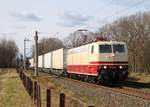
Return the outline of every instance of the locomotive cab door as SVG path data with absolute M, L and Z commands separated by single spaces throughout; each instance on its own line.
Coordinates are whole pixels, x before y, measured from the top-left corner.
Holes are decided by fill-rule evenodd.
M 89 68 L 90 68 L 89 72 L 93 75 L 97 75 L 97 66 L 99 65 L 93 64 L 98 61 L 97 47 L 97 45 L 95 44 L 90 44 L 89 47 Z

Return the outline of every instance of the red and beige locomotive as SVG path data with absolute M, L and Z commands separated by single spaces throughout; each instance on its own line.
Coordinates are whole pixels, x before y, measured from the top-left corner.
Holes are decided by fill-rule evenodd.
M 109 82 L 118 82 L 126 80 L 128 76 L 128 53 L 126 43 L 122 42 L 112 41 L 97 41 L 99 42 L 95 42 L 80 46 L 81 47 L 74 48 L 67 50 L 62 48 L 55 51 L 50 52 L 39 56 L 39 67 L 43 69 L 48 69 L 50 72 L 62 74 L 64 76 L 91 81 L 104 82 L 102 83 Z M 34 61 L 33 58 L 29 60 L 32 68 L 34 65 Z

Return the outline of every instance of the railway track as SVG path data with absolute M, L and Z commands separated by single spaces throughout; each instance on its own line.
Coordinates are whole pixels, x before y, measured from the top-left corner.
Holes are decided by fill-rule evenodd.
M 134 92 L 142 94 L 146 96 L 147 98 L 149 96 L 150 98 L 150 91 L 143 91 L 142 89 L 142 91 L 139 89 L 132 88 L 128 87 L 123 87 L 123 89 L 129 91 L 127 90 L 131 91 L 132 90 Z
M 120 87 L 122 88 L 115 87 L 115 88 L 99 85 L 90 83 L 84 82 L 81 81 L 68 78 L 60 77 L 67 80 L 76 82 L 81 83 L 85 83 L 82 85 L 86 85 L 88 88 L 90 86 L 103 89 L 111 92 L 116 92 L 121 94 L 125 94 L 126 95 L 135 97 L 150 101 L 150 92 L 143 91 L 139 89 L 132 88 L 126 87 Z
M 91 83 L 81 81 L 69 78 L 64 77 L 60 77 L 60 79 L 64 79 L 68 81 L 76 82 L 80 84 L 85 85 L 87 87 L 93 86 L 91 87 L 93 87 L 102 89 L 106 91 L 119 93 L 122 94 L 138 98 L 145 100 L 150 101 L 150 91 L 145 91 L 138 89 L 125 86 L 121 87 L 109 87 L 101 85 L 99 85 Z M 45 73 L 41 75 L 45 76 L 43 75 L 48 73 L 43 72 L 40 72 L 41 73 Z

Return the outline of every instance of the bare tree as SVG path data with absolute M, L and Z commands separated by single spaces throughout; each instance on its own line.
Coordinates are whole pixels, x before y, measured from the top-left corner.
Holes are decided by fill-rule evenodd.
M 39 55 L 52 51 L 57 49 L 65 47 L 63 46 L 63 42 L 57 38 L 44 38 L 40 40 L 38 44 L 38 53 Z M 32 56 L 34 56 L 34 52 L 33 50 Z M 34 47 L 33 45 L 33 49 L 34 51 Z
M 1 58 L 0 63 L 0 67 L 10 67 L 14 66 L 17 56 L 18 50 L 18 48 L 16 44 L 13 40 L 9 40 L 3 39 L 0 41 L 0 60 Z
M 85 32 L 87 33 L 80 31 L 76 31 L 72 33 L 70 35 L 64 39 L 64 44 L 66 48 L 72 48 L 80 46 L 91 42 L 96 40 L 97 34 L 90 32 Z

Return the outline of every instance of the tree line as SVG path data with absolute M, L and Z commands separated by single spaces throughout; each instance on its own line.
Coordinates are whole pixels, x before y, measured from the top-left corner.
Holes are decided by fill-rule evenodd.
M 18 48 L 15 42 L 16 41 L 11 40 L 1 39 L 0 42 L 0 66 L 1 68 L 14 67 L 16 64 L 16 60 L 18 52 Z

